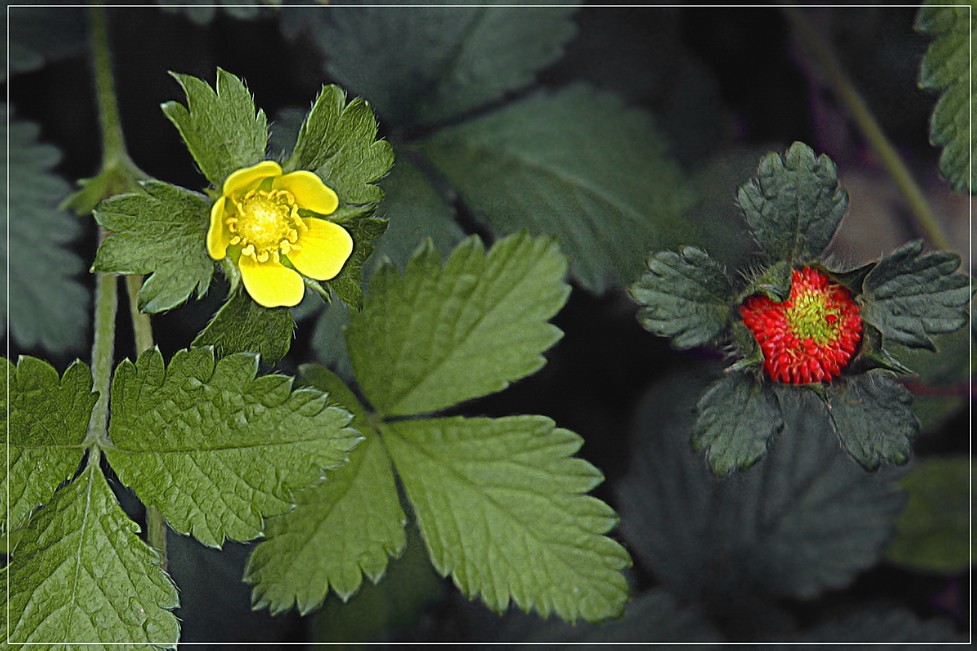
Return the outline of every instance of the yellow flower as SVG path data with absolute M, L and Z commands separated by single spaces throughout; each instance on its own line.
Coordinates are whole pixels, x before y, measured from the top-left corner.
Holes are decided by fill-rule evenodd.
M 338 196 L 312 172 L 298 171 L 285 174 L 276 162 L 264 161 L 253 166 L 235 171 L 224 182 L 222 196 L 213 204 L 206 248 L 214 260 L 237 256 L 243 284 L 254 301 L 265 307 L 295 306 L 303 299 L 304 282 L 300 274 L 316 280 L 329 280 L 337 275 L 352 252 L 353 240 L 342 226 L 318 217 L 300 216 L 299 211 L 322 215 L 332 214 L 338 206 Z

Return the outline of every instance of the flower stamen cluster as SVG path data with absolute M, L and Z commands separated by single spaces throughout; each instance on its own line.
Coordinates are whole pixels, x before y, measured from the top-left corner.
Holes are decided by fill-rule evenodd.
M 299 235 L 308 230 L 298 215 L 298 206 L 293 195 L 285 190 L 252 190 L 239 200 L 232 200 L 235 216 L 225 217 L 225 222 L 231 234 L 230 245 L 242 245 L 241 254 L 252 257 L 258 262 L 266 262 L 271 258 L 277 263 L 281 262 L 280 254 L 288 255 L 293 250 L 300 250 Z
M 778 303 L 763 295 L 750 296 L 739 308 L 743 322 L 752 333 L 759 344 L 764 357 L 763 367 L 771 379 L 782 383 L 801 384 L 829 381 L 840 375 L 855 353 L 861 339 L 862 323 L 858 307 L 853 300 L 848 289 L 830 279 L 827 275 L 812 267 L 793 270 L 790 295 L 786 301 Z

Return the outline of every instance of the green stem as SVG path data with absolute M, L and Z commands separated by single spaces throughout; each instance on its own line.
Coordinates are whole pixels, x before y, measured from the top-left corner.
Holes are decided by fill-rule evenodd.
M 126 150 L 114 82 L 107 27 L 107 15 L 104 7 L 92 6 L 90 12 L 92 29 L 91 36 L 96 94 L 103 148 L 102 157 L 102 172 L 117 172 L 114 183 L 106 184 L 104 198 L 121 192 L 139 190 L 137 179 L 147 176 L 133 164 Z M 107 431 L 109 397 L 115 339 L 115 322 L 118 298 L 117 276 L 108 274 L 98 274 L 96 282 L 95 337 L 93 348 L 93 372 L 95 387 L 99 394 L 88 435 L 96 451 L 110 444 Z M 141 286 L 141 277 L 129 276 L 126 281 L 130 305 L 130 315 L 134 331 L 137 355 L 153 347 L 153 334 L 148 316 L 139 312 L 136 297 Z M 147 536 L 149 544 L 159 553 L 162 568 L 166 569 L 166 525 L 157 508 L 147 507 Z M 104 229 L 100 229 L 100 242 L 106 235 Z
M 111 373 L 114 359 L 115 335 L 115 321 L 117 309 L 117 277 L 107 274 L 98 274 L 95 290 L 94 327 L 94 339 L 92 351 L 92 367 L 94 390 L 98 392 L 98 398 L 92 414 L 85 443 L 97 449 L 106 447 L 108 443 L 107 424 Z
M 142 285 L 142 277 L 135 275 L 126 276 L 126 282 L 129 306 L 129 311 L 134 333 L 135 345 L 137 356 L 154 347 L 154 340 L 151 322 L 149 316 L 138 309 L 138 293 Z M 160 511 L 155 507 L 146 505 L 147 542 L 159 553 L 161 567 L 165 570 L 167 566 L 167 548 L 166 533 L 167 527 Z
M 154 341 L 152 327 L 149 316 L 138 309 L 138 293 L 142 285 L 142 277 L 137 275 L 126 276 L 126 281 L 129 303 L 129 310 L 134 332 L 136 352 L 137 356 L 154 347 Z
M 950 248 L 950 241 L 925 197 L 903 160 L 885 134 L 865 102 L 845 73 L 840 61 L 828 42 L 813 28 L 797 7 L 784 7 L 783 10 L 796 35 L 805 48 L 819 63 L 831 87 L 847 108 L 858 127 L 902 193 L 916 222 L 931 244 L 938 248 Z
M 107 14 L 104 6 L 92 6 L 90 10 L 91 22 L 91 36 L 96 92 L 103 147 L 102 168 L 109 167 L 118 161 L 128 159 L 115 90 L 107 28 Z

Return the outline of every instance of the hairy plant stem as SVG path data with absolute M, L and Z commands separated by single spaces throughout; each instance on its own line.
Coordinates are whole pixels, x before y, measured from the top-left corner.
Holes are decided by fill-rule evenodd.
M 149 316 L 138 309 L 138 293 L 142 286 L 143 280 L 141 276 L 131 275 L 126 277 L 126 283 L 130 316 L 133 328 L 137 356 L 155 346 L 151 322 Z M 146 505 L 147 538 L 149 545 L 155 549 L 160 556 L 161 566 L 165 571 L 167 563 L 166 526 L 162 515 L 156 507 Z
M 91 41 L 97 104 L 102 138 L 102 172 L 115 170 L 120 172 L 117 183 L 108 185 L 105 198 L 119 192 L 139 190 L 138 179 L 146 176 L 132 163 L 126 149 L 115 90 L 107 27 L 107 15 L 104 7 L 92 6 L 90 10 L 91 24 Z M 97 451 L 109 443 L 107 430 L 109 397 L 115 342 L 115 321 L 118 299 L 118 284 L 116 275 L 99 273 L 96 282 L 95 337 L 92 351 L 94 384 L 99 396 L 92 418 L 88 436 L 94 446 L 93 457 L 99 456 Z M 139 312 L 136 297 L 142 282 L 141 276 L 128 276 L 126 280 L 137 355 L 154 346 L 152 328 L 148 316 Z M 162 567 L 166 570 L 166 525 L 157 508 L 147 506 L 146 514 L 148 543 L 159 553 Z M 106 237 L 105 229 L 100 229 L 99 241 Z
M 918 226 L 933 246 L 944 249 L 950 248 L 951 244 L 929 203 L 901 157 L 885 134 L 864 100 L 846 74 L 831 46 L 810 24 L 798 7 L 783 7 L 782 9 L 803 47 L 819 64 L 830 86 L 844 104 L 863 135 L 878 156 L 880 161 L 903 195 Z

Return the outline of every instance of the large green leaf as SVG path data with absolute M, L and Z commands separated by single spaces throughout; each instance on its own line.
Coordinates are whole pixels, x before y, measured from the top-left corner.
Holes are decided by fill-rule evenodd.
M 766 452 L 771 440 L 784 426 L 779 406 L 770 386 L 751 372 L 729 372 L 725 377 L 711 386 L 698 403 L 699 416 L 692 430 L 692 446 L 697 451 L 705 450 L 709 466 L 716 475 L 726 475 L 734 470 L 747 468 L 758 461 Z
M 269 607 L 272 613 L 280 613 L 295 605 L 304 614 L 319 606 L 332 590 L 345 601 L 360 589 L 364 574 L 377 583 L 386 570 L 390 556 L 399 554 L 404 549 L 406 517 L 401 508 L 390 461 L 363 407 L 341 380 L 322 366 L 303 366 L 304 381 L 322 391 L 354 414 L 352 426 L 366 438 L 350 455 L 350 463 L 330 474 L 329 481 L 298 493 L 296 510 L 268 520 L 264 540 L 253 550 L 245 574 L 245 581 L 254 584 L 253 601 L 256 606 Z
M 973 496 L 970 481 L 972 462 L 967 456 L 922 459 L 901 482 L 909 494 L 909 502 L 897 521 L 896 536 L 886 551 L 886 559 L 903 566 L 928 572 L 955 574 L 965 571 L 971 563 L 970 526 L 970 507 Z
M 533 82 L 536 72 L 561 56 L 564 44 L 577 32 L 571 17 L 576 7 L 497 7 L 484 5 L 505 4 L 497 0 L 479 6 L 463 7 L 367 7 L 327 12 L 306 9 L 286 12 L 284 18 L 287 32 L 307 31 L 326 56 L 329 74 L 375 104 L 383 118 L 402 127 L 435 123 L 479 107 Z
M 971 297 L 968 276 L 956 273 L 961 263 L 960 257 L 954 253 L 943 251 L 923 253 L 922 241 L 911 241 L 881 260 L 867 275 L 863 283 L 864 293 L 857 298 L 861 308 L 862 318 L 879 329 L 886 340 L 912 347 L 934 348 L 931 335 L 950 333 L 966 325 L 968 318 L 967 307 Z
M 202 80 L 192 76 L 172 73 L 186 94 L 187 106 L 174 101 L 164 103 L 161 110 L 176 127 L 200 170 L 212 185 L 219 187 L 227 176 L 239 169 L 253 165 L 264 159 L 268 136 L 267 120 L 263 111 L 256 110 L 250 93 L 238 77 L 218 68 L 215 90 Z
M 287 308 L 265 308 L 256 304 L 246 292 L 238 287 L 207 325 L 192 342 L 192 347 L 213 346 L 218 356 L 242 352 L 251 352 L 259 355 L 264 363 L 275 364 L 286 355 L 291 345 L 295 327 L 291 313 Z
M 690 246 L 681 248 L 678 253 L 669 251 L 653 254 L 647 261 L 648 270 L 629 289 L 631 296 L 642 306 L 638 313 L 638 320 L 644 328 L 656 334 L 673 338 L 673 344 L 679 348 L 689 348 L 709 343 L 727 328 L 732 314 L 733 289 L 725 270 L 702 250 Z
M 362 99 L 356 98 L 347 104 L 345 92 L 336 85 L 323 87 L 300 129 L 292 155 L 284 167 L 286 172 L 298 169 L 315 171 L 331 189 L 335 190 L 343 205 L 360 205 L 379 201 L 384 194 L 374 183 L 388 172 L 394 161 L 392 148 L 386 140 L 377 140 L 377 124 L 369 104 Z
M 933 113 L 930 131 L 931 142 L 944 148 L 939 161 L 941 172 L 954 190 L 975 193 L 977 186 L 975 179 L 977 168 L 972 163 L 974 148 L 971 130 L 977 116 L 974 88 L 970 73 L 977 60 L 977 51 L 973 51 L 970 40 L 977 24 L 977 3 L 971 0 L 952 6 L 931 0 L 917 13 L 916 28 L 934 38 L 923 60 L 920 75 L 920 85 L 926 88 L 942 91 Z
M 791 405 L 784 409 L 785 427 L 762 461 L 748 471 L 720 479 L 713 476 L 698 455 L 689 448 L 686 436 L 692 425 L 694 400 L 706 385 L 709 370 L 700 366 L 670 376 L 650 389 L 641 403 L 635 420 L 638 443 L 633 452 L 631 470 L 619 486 L 618 496 L 624 534 L 635 555 L 667 588 L 683 598 L 717 608 L 734 620 L 741 616 L 768 617 L 769 609 L 757 605 L 757 600 L 783 596 L 811 598 L 828 589 L 846 587 L 860 571 L 876 564 L 893 531 L 893 521 L 905 502 L 889 474 L 868 474 L 851 462 L 837 444 L 822 403 L 812 391 L 791 387 Z
M 739 188 L 737 198 L 752 232 L 770 259 L 802 263 L 813 261 L 820 255 L 831 241 L 848 206 L 848 193 L 839 185 L 836 165 L 825 155 L 817 156 L 809 146 L 795 141 L 783 157 L 772 152 L 761 159 L 755 179 Z
M 442 267 L 441 256 L 430 246 L 418 252 L 403 275 L 390 265 L 375 274 L 369 286 L 369 301 L 361 313 L 353 315 L 346 334 L 355 375 L 370 403 L 387 416 L 427 413 L 504 389 L 511 382 L 536 372 L 546 362 L 541 354 L 560 338 L 560 330 L 547 322 L 564 304 L 570 291 L 564 280 L 566 261 L 552 241 L 519 235 L 498 242 L 487 254 L 478 238 L 470 238 L 456 249 Z
M 0 325 L 9 321 L 10 333 L 15 342 L 26 348 L 40 347 L 53 353 L 79 351 L 85 341 L 89 314 L 89 292 L 74 277 L 85 269 L 82 260 L 68 245 L 81 233 L 81 223 L 69 214 L 57 210 L 56 205 L 70 192 L 67 183 L 50 172 L 60 159 L 60 153 L 53 146 L 38 143 L 38 127 L 32 123 L 10 118 L 8 127 L 7 104 L 0 105 L 0 132 L 8 142 L 3 155 L 3 171 L 7 180 L 0 190 L 0 201 L 10 209 L 7 217 L 8 237 L 0 237 L 0 258 L 7 264 L 0 264 L 0 287 L 9 287 L 9 305 L 7 291 L 0 291 Z
M 345 410 L 327 404 L 325 393 L 312 388 L 292 389 L 292 379 L 274 374 L 257 378 L 257 356 L 240 353 L 216 361 L 212 349 L 200 348 L 177 353 L 167 366 L 157 349 L 142 354 L 135 364 L 126 360 L 117 367 L 112 386 L 112 416 L 109 433 L 113 446 L 105 454 L 124 485 L 130 486 L 145 504 L 157 507 L 175 531 L 191 534 L 204 545 L 220 546 L 226 537 L 236 540 L 249 540 L 263 533 L 263 517 L 284 513 L 294 506 L 293 491 L 321 481 L 324 470 L 342 466 L 350 449 L 361 439 L 356 432 L 346 427 L 351 417 Z
M 111 234 L 100 245 L 93 266 L 94 271 L 124 274 L 150 274 L 138 294 L 139 309 L 147 312 L 158 312 L 170 309 L 184 302 L 195 292 L 198 299 L 207 292 L 214 272 L 214 261 L 210 258 L 205 245 L 210 218 L 208 201 L 201 195 L 158 181 L 149 181 L 142 184 L 143 192 L 117 195 L 100 204 L 95 211 L 95 220 Z
M 918 432 L 919 424 L 911 408 L 913 396 L 886 371 L 874 370 L 867 373 L 847 377 L 832 384 L 827 393 L 830 418 L 845 449 L 868 470 L 876 470 L 883 461 L 901 464 L 908 462 L 911 454 L 911 442 Z
M 9 617 L 0 618 L 0 637 L 12 644 L 39 643 L 55 648 L 65 648 L 83 644 L 127 643 L 133 646 L 175 648 L 179 635 L 179 622 L 170 611 L 178 605 L 177 590 L 159 565 L 159 557 L 138 538 L 139 527 L 123 512 L 97 464 L 89 464 L 83 473 L 70 484 L 56 493 L 53 500 L 29 522 L 9 564 L 9 594 L 6 581 L 0 582 L 0 598 L 6 604 Z
M 627 107 L 617 96 L 599 92 L 587 86 L 577 86 L 556 92 L 540 92 L 469 122 L 443 129 L 420 144 L 440 173 L 457 189 L 476 217 L 500 236 L 527 229 L 533 234 L 554 236 L 570 260 L 572 274 L 588 289 L 601 293 L 616 282 L 629 282 L 638 276 L 648 251 L 677 245 L 684 227 L 682 218 L 690 202 L 681 173 L 665 152 L 665 146 L 647 113 Z
M 467 597 L 480 596 L 493 610 L 504 611 L 512 601 L 523 610 L 535 609 L 544 616 L 554 613 L 566 620 L 600 621 L 621 614 L 629 591 L 621 571 L 631 563 L 627 553 L 619 544 L 604 535 L 618 522 L 613 510 L 598 499 L 584 495 L 602 480 L 601 474 L 583 459 L 571 458 L 583 442 L 576 434 L 556 427 L 548 418 L 526 416 L 493 420 L 456 418 L 399 421 L 382 426 L 383 437 L 413 508 L 436 570 L 450 576 Z
M 35 508 L 47 502 L 61 483 L 72 477 L 82 459 L 84 448 L 83 444 L 97 395 L 92 392 L 92 376 L 88 367 L 79 362 L 72 364 L 62 377 L 46 362 L 30 357 L 21 357 L 16 367 L 4 358 L 0 359 L 0 441 L 9 456 L 0 473 L 0 518 L 0 532 L 18 528 Z M 11 492 L 8 499 L 8 484 Z

